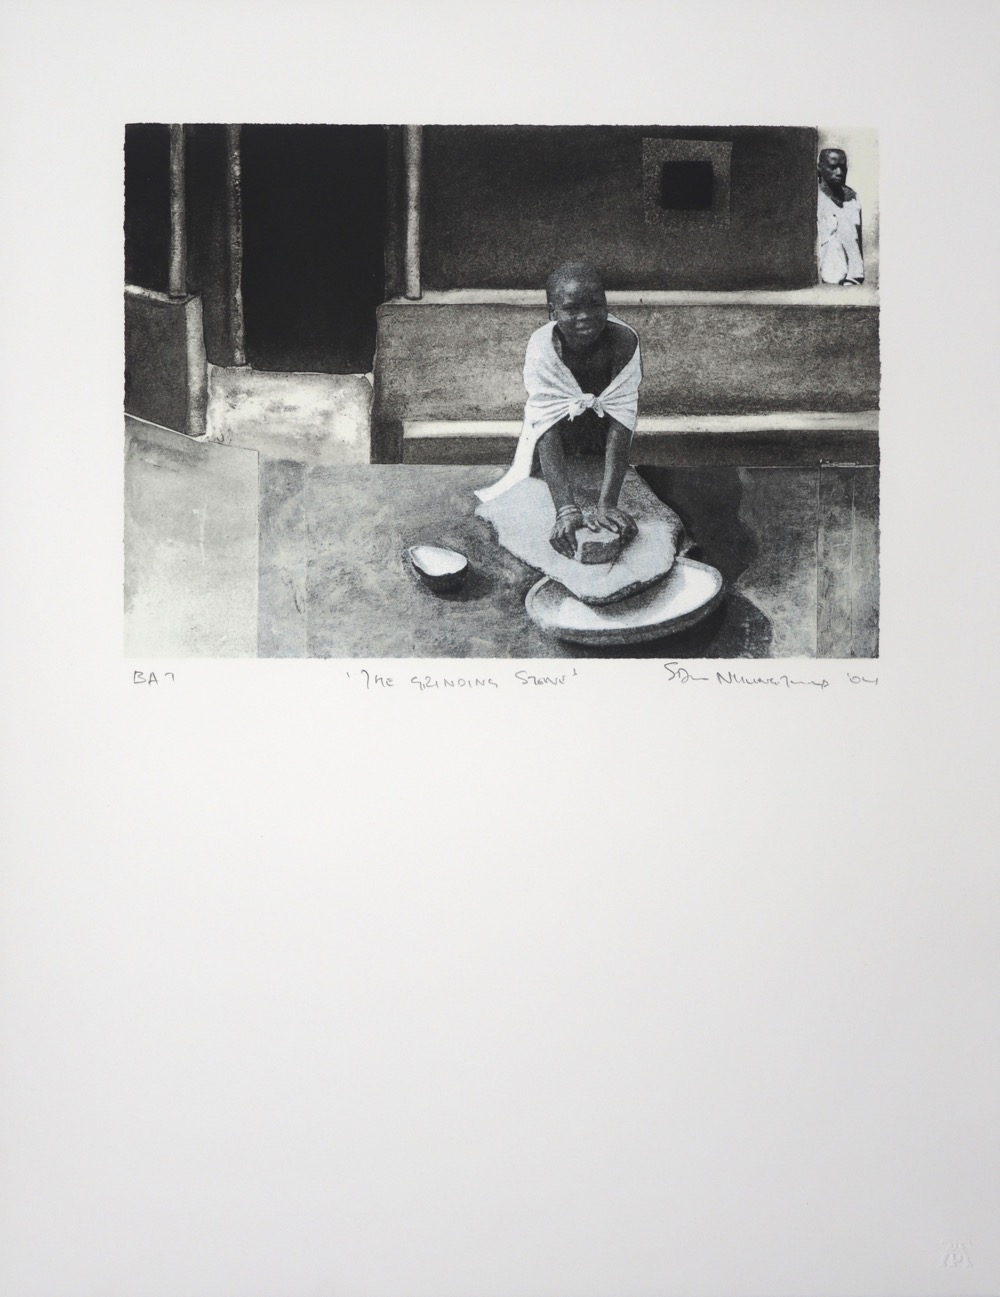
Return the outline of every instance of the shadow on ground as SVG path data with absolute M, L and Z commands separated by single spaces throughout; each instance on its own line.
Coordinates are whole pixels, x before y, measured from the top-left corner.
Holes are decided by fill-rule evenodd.
M 689 555 L 719 569 L 725 582 L 726 595 L 721 605 L 700 623 L 686 631 L 643 645 L 631 646 L 614 653 L 604 652 L 600 656 L 629 657 L 661 657 L 665 654 L 679 658 L 709 657 L 726 658 L 770 656 L 773 634 L 772 623 L 764 612 L 736 588 L 739 579 L 759 555 L 758 540 L 741 519 L 742 482 L 737 468 L 685 468 L 671 469 L 645 466 L 637 470 L 657 496 L 679 514 L 694 545 Z

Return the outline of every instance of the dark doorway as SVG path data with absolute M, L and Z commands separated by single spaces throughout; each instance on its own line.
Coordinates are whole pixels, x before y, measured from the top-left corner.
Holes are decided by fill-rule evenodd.
M 386 128 L 380 126 L 246 125 L 241 129 L 241 159 L 244 250 L 242 276 L 246 357 L 251 366 L 264 370 L 345 373 L 370 372 L 373 363 L 375 340 L 375 309 L 384 297 L 384 236 L 386 201 Z
M 170 210 L 170 130 L 167 124 L 137 123 L 125 127 L 124 159 L 125 187 L 124 224 L 125 283 L 165 293 L 168 291 L 171 219 Z

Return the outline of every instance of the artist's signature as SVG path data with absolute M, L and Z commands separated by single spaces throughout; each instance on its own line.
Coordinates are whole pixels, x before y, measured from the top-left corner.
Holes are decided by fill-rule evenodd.
M 725 671 L 715 670 L 714 677 L 717 684 L 729 686 L 766 686 L 788 689 L 799 687 L 826 689 L 830 687 L 832 681 L 825 677 L 817 678 L 799 678 L 783 673 L 772 675 L 753 675 L 730 670 Z M 676 661 L 670 661 L 663 664 L 668 681 L 683 684 L 712 681 L 714 675 L 700 675 L 682 666 Z M 878 678 L 845 671 L 846 678 L 851 685 L 878 685 Z
M 669 662 L 664 664 L 664 668 L 668 673 L 668 680 L 675 681 L 684 684 L 692 682 L 707 682 L 710 678 L 707 676 L 695 675 L 687 669 L 679 666 L 677 662 Z
M 726 685 L 761 685 L 781 688 L 812 687 L 824 690 L 830 686 L 830 681 L 824 677 L 819 679 L 802 679 L 791 677 L 787 674 L 755 676 L 747 675 L 732 671 L 715 671 L 717 682 Z

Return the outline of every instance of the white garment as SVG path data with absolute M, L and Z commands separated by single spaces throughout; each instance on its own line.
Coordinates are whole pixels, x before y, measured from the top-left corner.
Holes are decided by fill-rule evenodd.
M 583 393 L 578 382 L 556 352 L 553 340 L 554 322 L 550 321 L 532 334 L 527 346 L 524 369 L 524 384 L 528 394 L 521 431 L 510 470 L 499 482 L 475 492 L 481 501 L 493 499 L 530 475 L 536 443 L 545 432 L 565 418 L 572 420 L 591 407 L 601 417 L 608 415 L 631 431 L 635 431 L 638 409 L 638 390 L 642 376 L 638 337 L 635 350 L 630 360 L 600 394 Z M 609 315 L 608 320 L 621 325 L 625 323 Z
M 819 271 L 821 283 L 841 284 L 848 280 L 860 283 L 864 278 L 864 266 L 861 245 L 862 216 L 860 203 L 857 197 L 845 200 L 841 206 L 836 203 L 819 187 L 817 216 L 819 248 Z

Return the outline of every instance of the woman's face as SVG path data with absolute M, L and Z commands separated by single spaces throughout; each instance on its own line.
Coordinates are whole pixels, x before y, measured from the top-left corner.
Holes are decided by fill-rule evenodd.
M 566 344 L 572 351 L 586 350 L 596 342 L 606 327 L 608 315 L 606 296 L 600 284 L 590 281 L 569 279 L 560 284 L 549 301 L 549 316 L 555 321 Z

